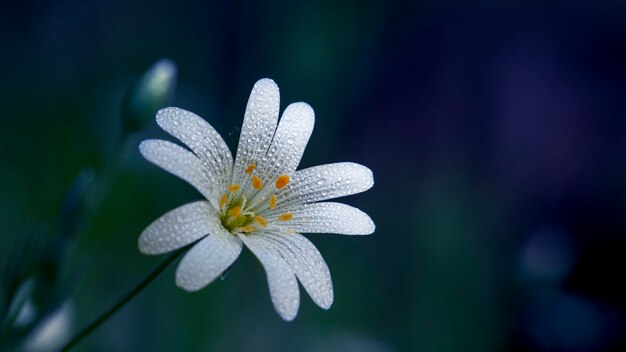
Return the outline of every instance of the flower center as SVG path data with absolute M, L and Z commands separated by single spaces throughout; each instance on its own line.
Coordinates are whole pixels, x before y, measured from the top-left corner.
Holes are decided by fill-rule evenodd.
M 262 215 L 267 211 L 275 209 L 278 203 L 275 193 L 286 186 L 290 180 L 289 175 L 282 175 L 278 176 L 274 183 L 269 185 L 265 184 L 261 178 L 253 173 L 256 168 L 256 164 L 251 164 L 243 171 L 247 175 L 246 180 L 250 182 L 252 188 L 249 192 L 247 187 L 242 187 L 238 184 L 231 184 L 227 187 L 227 191 L 219 198 L 220 218 L 223 227 L 233 235 L 244 233 L 249 234 L 253 233 L 259 229 L 267 227 L 275 221 L 280 221 L 282 222 L 291 220 L 293 216 L 291 212 L 285 212 L 268 219 Z

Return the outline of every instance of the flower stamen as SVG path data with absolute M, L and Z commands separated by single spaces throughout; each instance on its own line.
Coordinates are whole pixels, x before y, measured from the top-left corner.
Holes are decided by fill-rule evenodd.
M 256 164 L 251 164 L 246 168 L 245 173 L 249 175 L 250 174 L 251 174 L 256 167 Z
M 255 216 L 255 221 L 261 225 L 263 227 L 267 227 L 268 225 L 268 224 L 265 218 L 259 215 Z
M 228 199 L 228 197 L 225 193 L 224 195 L 222 195 L 219 201 L 219 207 L 222 208 L 224 207 Z
M 286 212 L 286 213 L 279 215 L 278 218 L 279 221 L 283 221 L 283 222 L 291 220 L 293 218 L 293 214 L 290 212 Z
M 255 231 L 256 229 L 255 227 L 251 225 L 249 225 L 239 228 L 245 233 L 250 233 Z
M 228 188 L 230 191 L 230 192 L 234 193 L 238 191 L 240 187 L 238 184 L 232 184 L 228 186 Z
M 277 203 L 277 199 L 275 195 L 273 194 L 272 194 L 269 200 L 269 205 L 270 209 L 274 209 L 275 208 Z
M 290 179 L 288 175 L 279 175 L 275 182 L 275 186 L 277 189 L 281 189 L 287 185 L 289 183 Z
M 261 179 L 257 176 L 255 174 L 252 178 L 252 186 L 257 190 L 258 190 L 262 189 L 263 185 L 263 183 Z
M 233 219 L 237 219 L 238 215 L 239 216 L 241 212 L 241 208 L 242 207 L 239 206 L 235 207 L 232 211 L 232 217 Z

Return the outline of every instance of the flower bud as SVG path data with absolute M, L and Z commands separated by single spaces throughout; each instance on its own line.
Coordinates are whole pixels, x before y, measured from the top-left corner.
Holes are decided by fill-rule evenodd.
M 154 116 L 158 110 L 168 105 L 174 94 L 177 74 L 177 68 L 173 61 L 166 59 L 161 59 L 154 64 L 145 74 L 136 81 L 126 95 L 122 104 L 121 113 L 122 121 L 124 132 L 129 133 L 136 132 L 152 121 L 154 121 Z

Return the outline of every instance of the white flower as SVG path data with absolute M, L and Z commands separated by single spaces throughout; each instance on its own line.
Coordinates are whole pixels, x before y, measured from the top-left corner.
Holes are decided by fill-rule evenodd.
M 199 290 L 214 280 L 236 260 L 244 244 L 254 253 L 265 269 L 272 301 L 279 315 L 286 320 L 295 319 L 300 301 L 297 278 L 318 306 L 327 310 L 333 303 L 333 289 L 329 269 L 315 246 L 299 233 L 329 233 L 353 235 L 373 234 L 375 226 L 369 216 L 354 207 L 339 203 L 322 201 L 365 191 L 373 186 L 372 172 L 362 165 L 346 162 L 323 165 L 296 171 L 314 125 L 314 112 L 307 103 L 293 103 L 286 108 L 279 123 L 279 89 L 271 79 L 262 79 L 255 84 L 248 101 L 235 162 L 223 138 L 204 120 L 191 112 L 176 108 L 167 108 L 157 112 L 158 125 L 185 144 L 191 151 L 165 140 L 145 140 L 139 147 L 144 158 L 193 185 L 207 199 L 181 206 L 167 213 L 147 227 L 139 238 L 139 250 L 145 254 L 159 254 L 175 250 L 197 241 L 180 262 L 176 272 L 176 284 L 187 291 Z

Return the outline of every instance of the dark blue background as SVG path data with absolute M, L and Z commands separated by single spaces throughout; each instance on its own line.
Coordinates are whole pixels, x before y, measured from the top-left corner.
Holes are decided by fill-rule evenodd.
M 53 233 L 61 202 L 77 174 L 86 166 L 100 170 L 119 131 L 119 105 L 130 83 L 157 60 L 165 56 L 177 63 L 179 78 L 174 104 L 202 115 L 221 132 L 231 148 L 235 148 L 249 90 L 257 79 L 270 76 L 281 86 L 281 108 L 294 101 L 307 101 L 316 111 L 316 127 L 300 167 L 339 161 L 354 161 L 372 168 L 376 183 L 372 190 L 344 201 L 368 212 L 378 225 L 374 236 L 355 238 L 327 235 L 309 235 L 328 261 L 335 285 L 335 304 L 328 312 L 318 309 L 305 297 L 297 321 L 285 324 L 272 309 L 262 269 L 248 252 L 224 279 L 193 295 L 176 288 L 170 269 L 154 285 L 77 348 L 86 351 L 256 350 L 353 351 L 555 351 L 624 350 L 626 311 L 623 269 L 626 265 L 626 5 L 619 1 L 424 1 L 196 2 L 188 1 L 112 2 L 41 1 L 2 3 L 0 17 L 0 266 L 19 238 L 32 231 Z M 92 319 L 159 260 L 139 254 L 135 240 L 145 226 L 169 209 L 200 197 L 191 187 L 142 160 L 135 149 L 142 138 L 166 137 L 153 123 L 129 142 L 125 162 L 94 221 L 71 246 L 65 269 L 74 280 L 72 300 L 75 311 L 74 331 Z

